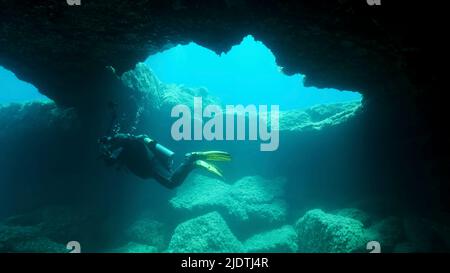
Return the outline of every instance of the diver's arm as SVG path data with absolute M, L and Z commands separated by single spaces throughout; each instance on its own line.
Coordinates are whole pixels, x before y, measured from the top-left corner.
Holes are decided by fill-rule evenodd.
M 124 145 L 132 137 L 128 134 L 116 134 L 113 136 L 103 137 L 98 140 L 101 145 L 101 150 L 102 154 L 101 156 L 104 160 L 107 166 L 113 166 L 119 162 L 119 158 L 124 148 L 123 144 Z

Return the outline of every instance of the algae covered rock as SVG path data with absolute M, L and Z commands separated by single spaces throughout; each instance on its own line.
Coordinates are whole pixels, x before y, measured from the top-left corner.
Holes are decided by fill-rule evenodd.
M 348 103 L 325 104 L 314 106 L 304 110 L 293 110 L 280 112 L 280 122 L 279 126 L 281 131 L 294 131 L 298 132 L 307 131 L 314 131 L 337 125 L 343 123 L 353 117 L 361 108 L 361 102 L 350 102 Z
M 95 224 L 90 222 L 91 218 L 86 214 L 68 207 L 43 207 L 30 212 L 16 215 L 5 219 L 0 225 L 0 243 L 3 247 L 0 251 L 15 252 L 67 252 L 65 246 L 69 241 L 76 240 L 83 241 L 90 233 L 92 228 Z
M 166 243 L 166 229 L 165 225 L 160 222 L 154 220 L 148 219 L 140 219 L 133 223 L 126 231 L 126 235 L 129 240 L 133 242 L 146 245 L 150 245 L 159 249 L 163 249 Z
M 328 253 L 346 253 L 358 251 L 364 248 L 366 244 L 365 233 L 363 225 L 360 221 L 346 217 L 326 213 L 319 209 L 315 209 L 307 212 L 303 217 L 298 220 L 295 226 L 298 239 L 298 251 L 301 252 Z
M 365 227 L 371 225 L 372 221 L 371 216 L 365 212 L 359 209 L 355 208 L 343 208 L 345 209 L 340 209 L 330 212 L 332 214 L 354 219 L 359 221 L 362 222 Z
M 37 209 L 28 213 L 16 215 L 8 218 L 4 221 L 5 224 L 23 229 L 28 228 L 33 229 L 42 236 L 50 238 L 52 240 L 59 242 L 66 242 L 70 241 L 74 238 L 80 238 L 82 230 L 81 226 L 89 221 L 89 217 L 76 210 L 65 207 L 46 207 Z
M 287 225 L 277 229 L 258 234 L 251 237 L 244 242 L 244 247 L 247 252 L 254 253 L 283 253 L 296 252 L 298 248 L 297 243 L 297 234 L 292 226 Z
M 147 98 L 152 101 L 154 107 L 157 108 L 161 107 L 163 94 L 164 91 L 163 84 L 156 76 L 150 68 L 146 64 L 142 63 L 138 63 L 133 70 L 128 71 L 121 76 L 121 79 L 124 84 L 142 96 L 142 97 Z
M 245 221 L 256 220 L 268 223 L 280 222 L 284 220 L 286 215 L 286 204 L 281 198 L 284 193 L 284 179 L 278 179 L 270 180 L 257 176 L 248 176 L 241 179 L 232 184 L 228 184 L 220 180 L 200 175 L 192 175 L 177 191 L 176 196 L 171 199 L 170 203 L 174 208 L 189 211 L 210 211 L 217 210 L 235 218 L 240 221 Z
M 186 87 L 182 85 L 174 84 L 167 84 L 160 81 L 153 72 L 149 66 L 144 63 L 138 63 L 133 70 L 126 72 L 121 77 L 122 82 L 128 87 L 141 96 L 150 107 L 157 110 L 167 109 L 179 104 L 187 105 L 192 108 L 193 106 L 194 97 L 201 97 L 205 105 L 211 105 L 209 104 L 219 105 L 221 104 L 218 98 L 210 94 L 206 88 L 196 88 Z
M 159 251 L 156 247 L 148 245 L 136 243 L 134 242 L 130 242 L 124 246 L 114 249 L 105 252 L 112 253 L 156 253 Z
M 220 100 L 216 97 L 211 95 L 207 89 L 203 87 L 195 88 L 187 87 L 182 85 L 170 84 L 166 84 L 164 90 L 164 94 L 162 98 L 162 107 L 171 108 L 176 105 L 182 104 L 187 106 L 193 109 L 194 105 L 194 97 L 198 97 L 202 99 L 203 105 L 221 105 Z
M 67 252 L 67 251 L 64 245 L 55 242 L 46 237 L 42 236 L 40 228 L 35 226 L 11 226 L 2 224 L 0 227 L 0 252 L 6 252 L 47 253 L 63 253 Z
M 0 252 L 10 252 L 14 251 L 14 246 L 24 241 L 28 241 L 38 236 L 39 228 L 31 226 L 25 226 L 27 227 L 19 226 L 12 226 L 0 224 Z
M 14 252 L 31 253 L 66 253 L 70 251 L 66 249 L 65 245 L 57 243 L 45 237 L 39 237 L 29 240 L 24 240 L 14 245 L 13 250 Z
M 19 104 L 15 103 L 4 106 L 0 104 L 0 126 L 2 129 L 0 132 L 0 139 L 6 138 L 7 140 L 9 135 L 13 135 L 18 132 L 42 129 L 68 131 L 74 128 L 79 128 L 79 120 L 75 110 L 72 108 L 59 108 L 54 102 L 48 101 L 37 101 Z
M 182 253 L 191 252 L 199 252 L 203 253 L 208 252 L 240 252 L 244 251 L 242 243 L 233 235 L 225 221 L 218 212 L 212 212 L 205 215 L 189 220 L 178 225 L 175 230 L 168 247 L 168 252 Z

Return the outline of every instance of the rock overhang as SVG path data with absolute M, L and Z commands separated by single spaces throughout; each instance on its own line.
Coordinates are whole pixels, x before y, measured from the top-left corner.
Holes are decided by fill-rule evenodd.
M 107 88 L 106 84 L 91 85 L 97 81 L 104 81 L 105 66 L 113 66 L 119 75 L 133 68 L 137 62 L 145 60 L 149 55 L 174 45 L 193 41 L 218 53 L 228 50 L 245 36 L 249 34 L 262 41 L 274 52 L 278 63 L 287 74 L 301 73 L 307 75 L 306 84 L 321 87 L 334 87 L 347 90 L 360 90 L 367 98 L 374 95 L 389 96 L 396 93 L 413 97 L 426 88 L 429 92 L 433 72 L 421 65 L 437 53 L 429 50 L 431 39 L 427 44 L 422 40 L 431 37 L 430 32 L 422 24 L 432 25 L 435 21 L 417 22 L 416 17 L 427 12 L 426 8 L 410 4 L 400 19 L 396 13 L 402 10 L 401 4 L 384 3 L 383 7 L 370 7 L 363 1 L 266 1 L 263 6 L 255 0 L 239 1 L 223 0 L 208 2 L 178 0 L 168 1 L 91 1 L 83 3 L 81 7 L 69 7 L 64 1 L 50 0 L 36 5 L 35 1 L 6 1 L 1 11 L 2 25 L 0 32 L 0 64 L 16 73 L 18 77 L 35 85 L 46 95 L 58 102 L 68 105 L 84 103 L 99 94 L 103 96 L 109 94 L 101 89 Z M 411 32 L 412 27 L 416 29 L 416 33 Z

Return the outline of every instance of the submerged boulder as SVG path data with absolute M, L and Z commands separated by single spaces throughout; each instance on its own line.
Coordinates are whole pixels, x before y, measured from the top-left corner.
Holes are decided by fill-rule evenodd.
M 160 222 L 154 220 L 148 219 L 140 219 L 133 223 L 126 231 L 127 239 L 138 244 L 149 245 L 161 250 L 165 247 L 167 235 L 166 234 L 166 229 L 165 225 Z
M 25 241 L 29 241 L 38 236 L 39 229 L 37 227 L 29 226 L 25 227 L 19 226 L 11 226 L 3 224 L 0 224 L 0 252 L 9 252 L 13 251 L 15 245 L 21 242 Z
M 48 238 L 41 235 L 41 231 L 39 227 L 33 226 L 12 226 L 1 224 L 0 227 L 0 252 L 14 252 L 37 253 L 63 253 L 68 252 L 63 244 L 56 243 Z
M 281 198 L 284 193 L 283 187 L 284 183 L 284 179 L 278 179 L 270 180 L 257 176 L 248 176 L 241 179 L 232 184 L 228 184 L 220 180 L 200 175 L 192 175 L 177 191 L 176 196 L 171 199 L 170 203 L 174 208 L 189 211 L 209 211 L 218 210 L 240 221 L 245 221 L 256 220 L 268 223 L 280 222 L 284 220 L 286 215 L 286 204 Z
M 360 221 L 346 217 L 326 213 L 319 209 L 315 209 L 307 212 L 303 217 L 299 219 L 295 225 L 295 229 L 297 233 L 298 243 L 298 252 L 329 253 L 346 253 L 360 251 L 364 248 L 366 244 L 365 233 L 363 225 Z
M 253 253 L 257 253 L 261 252 L 266 253 L 283 253 L 296 252 L 298 248 L 297 243 L 297 234 L 292 226 L 287 225 L 280 228 L 255 235 L 251 237 L 244 242 L 244 247 L 247 252 Z
M 67 207 L 44 207 L 29 212 L 12 216 L 5 219 L 0 223 L 0 245 L 4 245 L 0 251 L 15 252 L 68 252 L 65 247 L 68 242 L 74 240 L 85 242 L 89 240 L 92 228 L 96 226 L 92 216 L 87 213 Z
M 70 251 L 66 249 L 65 245 L 57 243 L 45 237 L 39 237 L 29 240 L 24 240 L 14 245 L 13 250 L 14 252 L 29 253 L 66 253 Z
M 4 221 L 5 224 L 20 229 L 33 229 L 40 235 L 51 239 L 57 242 L 67 242 L 75 238 L 80 238 L 82 231 L 81 226 L 89 221 L 89 216 L 83 214 L 79 211 L 65 207 L 44 207 L 28 213 L 16 215 L 8 218 Z
M 191 252 L 202 252 L 243 252 L 244 249 L 242 244 L 233 234 L 224 220 L 218 212 L 212 212 L 207 214 L 187 221 L 178 225 L 175 230 L 168 247 L 168 252 L 182 253 Z
M 148 245 L 133 242 L 129 242 L 124 246 L 114 249 L 106 251 L 108 253 L 156 253 L 159 251 L 156 247 Z
M 354 219 L 359 221 L 362 222 L 365 227 L 371 225 L 372 221 L 372 219 L 370 215 L 363 211 L 359 209 L 355 208 L 343 208 L 345 209 L 341 209 L 335 210 L 329 213 L 337 215 Z

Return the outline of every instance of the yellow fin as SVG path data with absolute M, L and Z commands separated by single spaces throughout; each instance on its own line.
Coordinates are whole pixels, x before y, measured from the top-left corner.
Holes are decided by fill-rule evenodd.
M 196 160 L 194 163 L 195 166 L 201 167 L 209 172 L 214 174 L 220 177 L 221 178 L 223 178 L 223 175 L 219 168 L 218 168 L 212 164 L 202 160 Z
M 204 152 L 193 152 L 192 154 L 196 156 L 197 156 L 197 158 L 201 160 L 214 161 L 231 161 L 231 156 L 229 153 L 221 151 L 208 151 Z

